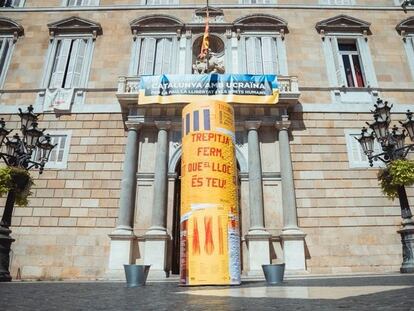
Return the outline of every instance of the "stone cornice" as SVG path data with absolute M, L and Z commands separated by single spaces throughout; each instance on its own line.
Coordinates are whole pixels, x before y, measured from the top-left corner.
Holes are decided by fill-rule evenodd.
M 137 131 L 141 129 L 143 125 L 143 124 L 139 122 L 139 123 L 131 121 L 126 121 L 125 123 L 125 127 L 129 130 L 137 130 Z
M 169 130 L 171 128 L 172 122 L 170 121 L 154 121 L 155 126 L 160 130 Z
M 248 130 L 255 130 L 259 129 L 262 123 L 261 121 L 255 120 L 247 120 L 249 121 L 245 121 L 245 128 Z
M 102 35 L 102 28 L 100 24 L 95 22 L 88 19 L 82 18 L 75 16 L 67 18 L 48 24 L 49 32 L 52 37 L 59 34 L 68 34 L 79 33 L 83 34 L 88 33 L 92 34 L 95 39 L 97 35 Z
M 89 11 L 93 12 L 102 11 L 129 11 L 133 10 L 142 11 L 157 11 L 164 12 L 168 10 L 186 9 L 193 10 L 205 7 L 205 5 L 200 5 L 196 6 L 192 5 L 170 5 L 166 6 L 136 5 L 120 5 L 116 6 L 112 5 L 113 6 L 95 6 L 73 7 L 30 7 L 8 8 L 1 8 L 0 13 L 4 12 L 8 14 L 12 12 L 78 12 Z M 216 8 L 225 9 L 233 9 L 250 11 L 250 10 L 255 8 L 260 9 L 284 9 L 301 10 L 305 9 L 314 10 L 320 10 L 324 11 L 329 10 L 340 12 L 344 10 L 360 11 L 364 11 L 368 10 L 373 11 L 392 11 L 401 12 L 402 10 L 400 6 L 393 5 L 387 6 L 362 6 L 357 5 L 345 6 L 323 5 L 312 5 L 290 4 L 249 5 L 231 4 L 224 5 L 215 5 Z M 407 7 L 407 12 L 414 11 L 414 8 Z
M 288 120 L 288 115 L 282 115 L 282 120 L 280 121 L 276 121 L 275 126 L 279 131 L 282 130 L 287 130 L 289 129 L 291 125 L 291 121 Z
M 404 37 L 405 36 L 408 34 L 414 34 L 414 16 L 411 16 L 401 21 L 396 27 L 397 32 L 402 36 Z
M 15 42 L 19 36 L 23 36 L 24 34 L 24 30 L 22 26 L 20 24 L 13 20 L 9 18 L 5 17 L 0 17 L 0 34 L 3 35 L 13 35 Z

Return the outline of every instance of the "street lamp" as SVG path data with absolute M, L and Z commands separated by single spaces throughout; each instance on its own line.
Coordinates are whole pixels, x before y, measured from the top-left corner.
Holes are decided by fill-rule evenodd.
M 378 98 L 373 113 L 374 120 L 371 124 L 367 122 L 367 124 L 372 131 L 369 135 L 366 127 L 362 127 L 361 137 L 357 138 L 361 146 L 364 153 L 367 157 L 371 167 L 373 166 L 373 161 L 379 160 L 387 164 L 395 160 L 401 159 L 405 159 L 408 153 L 414 149 L 414 143 L 405 145 L 406 131 L 412 142 L 414 142 L 414 121 L 412 118 L 412 113 L 408 110 L 406 114 L 407 119 L 400 123 L 404 129 L 400 132 L 395 124 L 390 130 L 391 116 L 390 112 L 393 105 L 388 106 L 388 102 Z M 401 273 L 414 273 L 414 223 L 406 192 L 404 185 L 399 185 L 397 191 L 401 209 L 402 227 L 398 232 L 401 236 L 402 247 L 403 251 L 403 261 L 400 270 Z M 373 146 L 375 138 L 381 145 L 383 152 L 374 155 Z
M 10 138 L 8 136 L 12 131 L 6 129 L 6 123 L 1 117 L 0 122 L 0 156 L 8 167 L 16 167 L 28 170 L 32 168 L 38 168 L 41 175 L 45 165 L 48 160 L 51 150 L 56 146 L 51 143 L 51 138 L 49 134 L 44 135 L 44 130 L 39 130 L 37 121 L 38 115 L 34 114 L 32 105 L 30 105 L 24 113 L 19 107 L 19 114 L 21 121 L 21 126 L 20 130 L 22 136 L 16 133 Z M 5 207 L 0 224 L 0 282 L 11 281 L 10 271 L 9 273 L 10 255 L 9 257 L 11 243 L 15 241 L 10 235 L 11 231 L 9 228 L 11 225 L 12 214 L 17 193 L 13 190 L 9 190 L 7 197 Z M 39 155 L 33 160 L 33 154 Z
M 406 11 L 407 6 L 414 6 L 414 0 L 403 0 L 403 3 L 402 1 L 401 6 L 406 13 Z

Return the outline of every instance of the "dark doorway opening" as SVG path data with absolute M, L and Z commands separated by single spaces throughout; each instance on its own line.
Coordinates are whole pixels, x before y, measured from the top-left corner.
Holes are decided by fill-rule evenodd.
M 172 235 L 172 255 L 171 274 L 179 274 L 180 270 L 180 216 L 181 194 L 181 161 L 178 162 L 176 169 L 176 176 L 174 188 L 175 189 L 174 194 L 173 222 Z

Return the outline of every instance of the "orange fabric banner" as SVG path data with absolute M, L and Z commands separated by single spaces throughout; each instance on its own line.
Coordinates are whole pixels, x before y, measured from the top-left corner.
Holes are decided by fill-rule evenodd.
M 204 59 L 207 55 L 209 47 L 209 14 L 207 9 L 206 20 L 206 22 L 205 29 L 202 42 L 201 47 L 200 53 L 198 57 L 201 59 Z

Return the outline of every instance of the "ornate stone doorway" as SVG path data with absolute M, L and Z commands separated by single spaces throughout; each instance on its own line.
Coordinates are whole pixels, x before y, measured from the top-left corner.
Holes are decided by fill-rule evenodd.
M 174 191 L 173 214 L 172 234 L 171 269 L 171 274 L 175 275 L 179 275 L 180 271 L 180 217 L 181 195 L 181 159 L 177 163 L 175 170 L 176 176 L 174 183 Z M 241 190 L 240 168 L 239 163 L 237 160 L 238 180 L 238 201 L 239 211 L 240 237 L 242 236 L 241 217 L 241 208 L 240 203 L 241 197 L 240 188 Z M 243 272 L 243 263 L 242 244 L 240 250 L 241 269 Z

